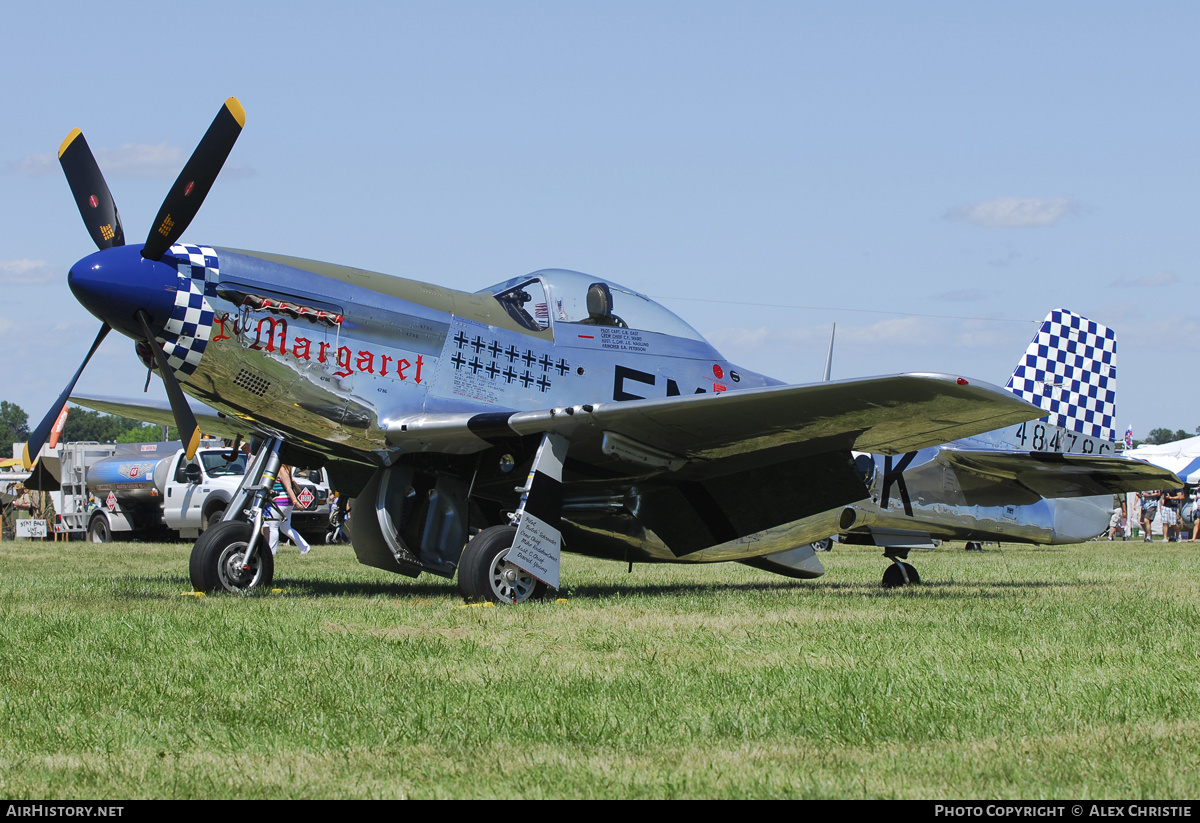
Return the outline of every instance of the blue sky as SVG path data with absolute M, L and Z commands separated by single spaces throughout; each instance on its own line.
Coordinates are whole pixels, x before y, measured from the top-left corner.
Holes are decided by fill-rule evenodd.
M 1117 329 L 1119 350 L 1118 427 L 1195 429 L 1200 423 L 1200 379 L 1194 379 L 1200 160 L 1197 147 L 1200 5 L 1188 3 L 557 2 L 206 3 L 188 9 L 145 3 L 17 5 L 6 11 L 0 198 L 0 395 L 38 419 L 75 369 L 100 324 L 73 301 L 64 279 L 71 264 L 93 250 L 55 156 L 69 130 L 82 127 L 114 193 L 130 243 L 141 242 L 167 188 L 226 97 L 238 96 L 247 111 L 246 129 L 185 240 L 327 260 L 472 290 L 544 267 L 572 268 L 605 277 L 655 297 L 691 323 L 736 363 L 795 383 L 821 379 L 831 323 L 837 323 L 834 377 L 940 370 L 1003 385 L 1045 313 L 1067 307 Z M 113 334 L 80 382 L 81 392 L 137 396 L 146 378 L 127 339 Z

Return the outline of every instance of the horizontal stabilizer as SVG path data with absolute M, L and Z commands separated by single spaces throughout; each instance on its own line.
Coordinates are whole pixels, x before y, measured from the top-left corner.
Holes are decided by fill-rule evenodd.
M 1100 495 L 1181 487 L 1183 483 L 1173 472 L 1155 465 L 1127 457 L 1016 451 L 979 451 L 944 449 L 939 456 L 953 467 L 966 494 L 970 485 L 965 475 L 971 475 L 987 484 L 1014 482 L 1041 497 L 1050 498 L 1086 497 Z

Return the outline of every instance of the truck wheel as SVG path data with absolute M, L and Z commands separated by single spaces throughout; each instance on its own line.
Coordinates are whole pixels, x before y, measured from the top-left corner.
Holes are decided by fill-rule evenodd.
M 205 532 L 219 524 L 226 510 L 224 506 L 212 508 L 205 516 L 203 526 L 201 533 Z
M 106 543 L 111 542 L 112 536 L 107 520 L 102 516 L 97 516 L 92 519 L 89 524 L 87 534 L 88 541 L 94 543 Z
M 469 541 L 462 553 L 458 573 L 458 585 L 460 593 L 468 600 L 473 600 L 515 604 L 543 597 L 547 589 L 546 585 L 525 571 L 507 562 L 506 558 L 516 536 L 516 529 L 511 526 L 498 526 L 485 529 Z
M 237 521 L 219 522 L 205 531 L 195 543 L 191 555 L 189 567 L 191 582 L 195 591 L 206 592 L 220 591 L 241 592 L 269 586 L 273 579 L 274 559 L 264 539 L 260 538 L 259 549 L 249 567 L 245 568 L 245 557 L 253 527 L 249 523 Z

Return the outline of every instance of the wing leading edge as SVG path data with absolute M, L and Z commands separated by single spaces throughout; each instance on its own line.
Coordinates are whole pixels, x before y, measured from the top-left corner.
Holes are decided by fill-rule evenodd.
M 484 449 L 495 440 L 554 432 L 571 438 L 572 452 L 585 459 L 588 454 L 663 468 L 677 468 L 685 463 L 743 456 L 783 448 L 793 457 L 850 450 L 897 455 L 1040 417 L 1042 411 L 998 387 L 940 374 L 907 374 L 883 377 L 752 389 L 724 393 L 589 404 L 532 411 L 440 414 L 424 413 L 383 422 L 388 442 L 400 452 L 433 452 L 467 454 Z M 71 402 L 101 411 L 158 423 L 172 423 L 168 404 L 122 400 L 117 398 L 75 396 Z M 252 433 L 253 423 L 196 406 L 194 411 L 203 431 L 228 437 Z
M 72 403 L 104 413 L 160 425 L 175 426 L 175 421 L 171 407 L 167 401 L 143 400 L 137 401 L 113 397 L 72 395 L 69 399 Z M 254 426 L 247 421 L 221 414 L 208 407 L 190 403 L 190 407 L 203 433 L 233 439 L 239 436 L 248 437 L 254 433 Z
M 725 393 L 600 403 L 534 411 L 447 415 L 421 414 L 390 422 L 388 427 L 389 441 L 404 451 L 475 451 L 494 439 L 552 432 L 569 435 L 573 453 L 577 446 L 597 445 L 615 435 L 630 444 L 629 453 L 644 448 L 648 461 L 660 461 L 664 467 L 690 461 L 720 459 L 787 446 L 794 456 L 851 450 L 887 454 L 909 452 L 1040 417 L 1043 412 L 1001 388 L 984 383 L 971 384 L 953 376 L 938 374 L 906 374 L 874 378 L 760 388 Z

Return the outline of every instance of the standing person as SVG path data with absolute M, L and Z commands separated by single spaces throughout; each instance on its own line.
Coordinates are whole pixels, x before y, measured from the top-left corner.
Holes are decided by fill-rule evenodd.
M 16 488 L 16 497 L 11 505 L 16 519 L 21 520 L 29 519 L 46 521 L 47 529 L 52 527 L 55 516 L 52 500 L 49 493 L 29 488 L 19 482 Z
M 0 539 L 15 537 L 15 523 L 18 514 L 18 510 L 15 504 L 21 493 L 19 484 L 15 482 L 10 482 L 4 491 L 4 497 L 2 521 L 0 525 Z
M 281 520 L 269 519 L 265 523 L 268 541 L 272 554 L 277 554 L 280 532 L 292 540 L 300 549 L 300 554 L 307 554 L 311 548 L 307 541 L 293 527 L 291 521 L 292 511 L 298 503 L 290 466 L 281 464 L 273 486 L 274 502 L 281 515 Z
M 16 496 L 12 504 L 15 521 L 37 519 L 36 509 L 37 505 L 32 497 L 35 493 L 19 482 L 16 488 Z M 14 523 L 14 534 L 19 527 Z
M 1192 507 L 1193 530 L 1191 540 L 1193 542 L 1200 538 L 1200 486 L 1193 490 Z
M 1165 490 L 1161 495 L 1160 515 L 1164 537 L 1163 542 L 1171 542 L 1173 532 L 1178 537 L 1178 513 L 1183 504 L 1184 494 L 1184 489 Z
M 19 520 L 28 519 L 32 516 L 33 503 L 28 489 L 22 483 L 17 483 L 14 492 L 15 496 L 12 505 L 15 515 L 15 519 Z
M 1161 491 L 1138 492 L 1137 495 L 1140 505 L 1141 518 L 1140 522 L 1143 534 L 1143 542 L 1152 542 L 1152 522 L 1158 510 L 1159 503 L 1162 493 Z
M 1126 509 L 1126 501 L 1122 498 L 1118 506 L 1114 508 L 1110 520 L 1108 535 L 1108 540 L 1111 541 L 1119 534 L 1123 541 L 1128 537 L 1128 531 Z

